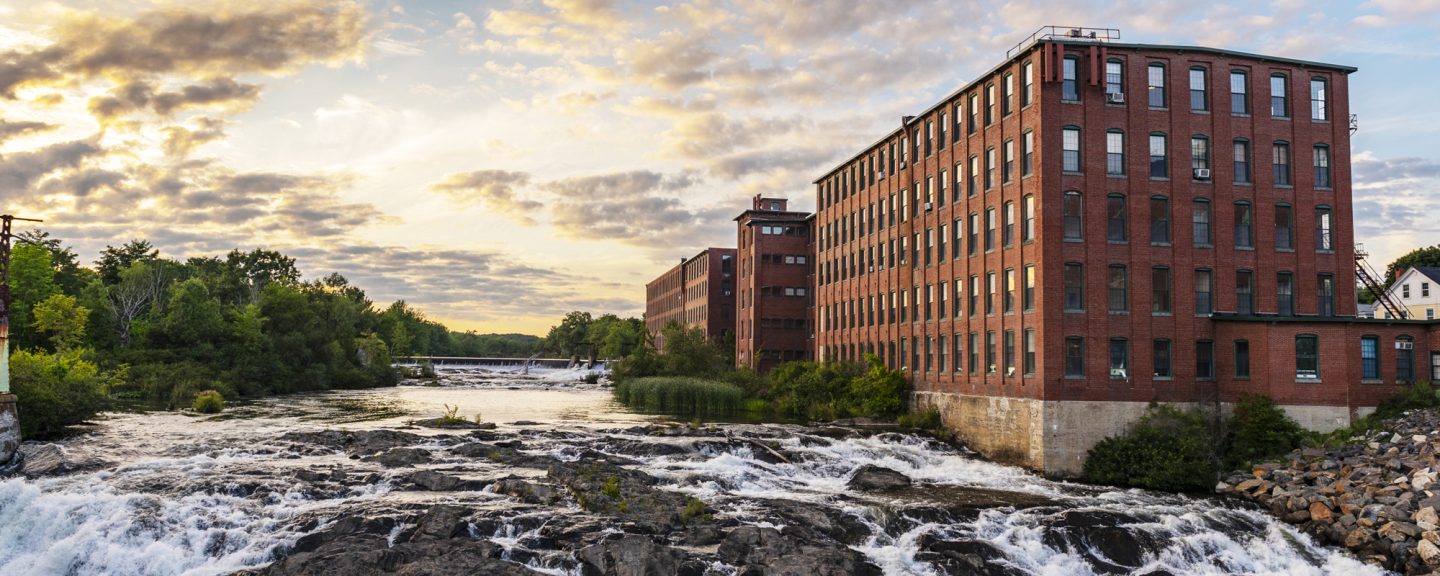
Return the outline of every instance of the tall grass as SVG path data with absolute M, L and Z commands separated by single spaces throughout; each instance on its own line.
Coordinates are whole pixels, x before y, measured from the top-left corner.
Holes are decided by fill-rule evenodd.
M 728 415 L 740 412 L 744 407 L 744 392 L 740 387 L 722 382 L 689 377 L 647 377 L 621 381 L 614 390 L 617 400 L 628 406 L 642 411 L 680 415 Z

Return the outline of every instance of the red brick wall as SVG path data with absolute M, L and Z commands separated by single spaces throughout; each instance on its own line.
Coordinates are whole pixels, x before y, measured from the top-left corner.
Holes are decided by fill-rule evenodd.
M 814 258 L 810 241 L 810 224 L 807 213 L 749 210 L 736 219 L 739 239 L 737 252 L 736 363 L 764 372 L 783 361 L 811 359 L 810 312 L 813 301 L 813 286 L 808 269 Z M 804 256 L 806 264 L 766 263 L 763 255 Z M 762 227 L 784 227 L 787 231 L 783 234 L 762 234 Z M 783 291 L 786 287 L 803 289 L 806 295 L 784 296 Z M 791 327 L 767 325 L 766 322 L 783 323 L 789 320 Z M 779 295 L 765 293 L 767 288 L 782 290 Z

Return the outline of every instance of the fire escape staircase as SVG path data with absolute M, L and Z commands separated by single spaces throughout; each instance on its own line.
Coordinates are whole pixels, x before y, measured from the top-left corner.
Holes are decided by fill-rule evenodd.
M 1376 298 L 1376 302 L 1388 312 L 1390 318 L 1404 319 L 1408 317 L 1407 310 L 1392 298 L 1389 294 L 1381 285 L 1377 279 L 1382 277 L 1364 260 L 1368 255 L 1361 245 L 1357 244 L 1355 250 L 1355 268 L 1357 276 L 1361 282 Z

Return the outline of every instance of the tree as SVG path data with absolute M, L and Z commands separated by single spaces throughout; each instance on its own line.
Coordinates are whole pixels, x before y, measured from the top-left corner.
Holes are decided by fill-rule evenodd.
M 108 245 L 101 253 L 100 259 L 96 261 L 97 269 L 105 283 L 109 286 L 121 282 L 121 273 L 139 262 L 152 261 L 158 259 L 158 250 L 153 247 L 149 241 L 141 239 L 134 239 L 118 248 Z
M 587 342 L 587 335 L 593 319 L 590 313 L 578 311 L 569 312 L 558 326 L 552 327 L 545 338 L 546 349 L 563 356 L 575 357 L 589 351 L 584 349 Z
M 149 310 L 150 306 L 163 292 L 166 280 L 163 270 L 153 262 L 137 261 L 119 273 L 119 281 L 109 287 L 109 309 L 114 318 L 120 347 L 125 348 L 129 345 L 134 322 Z
M 55 274 L 51 264 L 50 253 L 42 245 L 22 244 L 14 247 L 11 254 L 10 280 L 12 300 L 9 315 L 11 335 L 16 348 L 26 348 L 39 345 L 40 341 L 34 326 L 33 307 L 60 291 L 54 280 Z
M 33 308 L 34 326 L 37 331 L 49 333 L 54 348 L 59 351 L 73 349 L 79 347 L 83 341 L 90 310 L 80 305 L 75 297 L 63 294 L 54 294 Z
M 169 290 L 170 294 L 164 315 L 159 323 L 167 345 L 186 351 L 187 355 L 194 357 L 215 349 L 219 340 L 227 331 L 220 302 L 212 296 L 203 281 L 196 277 L 172 285 Z
M 1399 274 L 1411 267 L 1435 267 L 1440 266 L 1440 245 L 1418 248 L 1397 258 L 1388 265 L 1385 272 L 1384 287 L 1388 288 L 1397 279 Z
M 55 272 L 55 282 L 64 293 L 77 295 L 95 273 L 80 266 L 78 255 L 69 247 L 63 246 L 61 240 L 51 237 L 49 232 L 33 229 L 21 232 L 15 236 L 18 242 L 24 244 L 31 244 L 43 247 L 50 253 L 52 267 Z

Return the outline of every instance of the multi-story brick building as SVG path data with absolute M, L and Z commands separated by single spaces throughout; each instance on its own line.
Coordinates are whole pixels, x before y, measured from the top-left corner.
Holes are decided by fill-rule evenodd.
M 1426 325 L 1400 322 L 1357 324 L 1351 210 L 1348 76 L 1355 68 L 1208 48 L 1107 42 L 1107 31 L 1067 30 L 1023 42 L 997 65 L 816 180 L 816 347 L 820 358 L 858 360 L 870 352 L 910 374 L 918 407 L 939 407 L 945 422 L 986 453 L 1056 473 L 1077 472 L 1086 450 L 1102 437 L 1123 431 L 1152 401 L 1225 405 L 1247 392 L 1269 393 L 1307 426 L 1332 429 L 1394 390 L 1401 371 L 1370 370 L 1382 348 L 1429 339 Z M 1327 361 L 1322 381 L 1317 359 L 1322 350 Z
M 664 345 L 662 329 L 672 321 L 689 328 L 699 328 L 715 342 L 725 341 L 725 334 L 734 332 L 736 324 L 735 274 L 736 250 L 731 248 L 708 248 L 691 258 L 685 259 L 647 285 L 646 327 L 654 339 L 657 348 L 662 350 Z
M 788 211 L 786 199 L 755 196 L 751 208 L 736 217 L 738 233 L 737 263 L 739 276 L 737 297 L 736 364 L 765 372 L 780 362 L 811 359 L 813 348 L 812 316 L 814 297 L 812 228 L 813 216 L 809 213 Z

